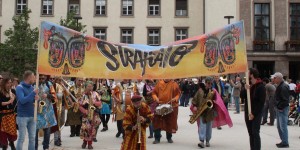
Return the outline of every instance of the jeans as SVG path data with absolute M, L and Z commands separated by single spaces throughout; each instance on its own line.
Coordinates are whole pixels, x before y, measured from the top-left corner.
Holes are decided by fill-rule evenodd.
M 245 120 L 249 136 L 250 142 L 250 149 L 253 150 L 260 150 L 261 148 L 261 144 L 260 131 L 260 127 L 262 116 L 262 114 L 257 114 L 254 118 L 254 119 L 250 121 L 251 120 Z M 245 115 L 248 115 L 248 114 L 245 113 Z M 246 116 L 244 117 L 247 118 Z
M 156 129 L 155 128 L 154 133 L 155 140 L 160 141 L 161 135 L 162 137 L 161 133 L 161 129 Z M 172 133 L 170 133 L 166 132 L 166 136 L 168 140 L 172 139 Z
M 278 131 L 280 138 L 282 142 L 282 144 L 289 144 L 288 139 L 288 127 L 287 129 L 288 124 L 288 120 L 289 106 L 285 107 L 282 111 L 282 112 L 277 109 L 276 110 L 277 126 Z
M 25 138 L 26 133 L 26 129 L 27 129 L 29 142 L 28 145 L 28 150 L 35 150 L 35 138 L 36 124 L 34 120 L 34 117 L 17 117 L 17 121 L 19 134 L 18 138 L 17 145 L 16 149 L 18 150 L 22 150 L 23 149 L 23 145 Z
M 240 98 L 239 97 L 235 97 L 234 95 L 233 99 L 234 98 L 236 108 L 236 112 L 239 113 L 240 113 Z
M 44 137 L 43 141 L 42 145 L 43 143 L 43 149 L 49 149 L 50 137 L 50 132 L 51 132 L 50 128 L 45 128 L 44 130 L 43 128 L 44 133 Z M 39 130 L 36 130 L 36 134 L 35 143 L 36 141 L 35 146 L 36 150 L 38 150 L 38 136 Z
M 190 98 L 189 94 L 182 94 L 182 96 L 180 100 L 180 105 L 186 107 L 189 103 L 189 96 Z
M 198 131 L 199 139 L 199 140 L 203 142 L 205 140 L 207 142 L 209 142 L 212 136 L 212 121 L 204 123 L 203 120 L 202 116 L 201 118 L 200 116 L 200 123 Z
M 150 137 L 151 136 L 153 136 L 153 129 L 154 131 L 153 127 L 152 122 L 149 126 Z

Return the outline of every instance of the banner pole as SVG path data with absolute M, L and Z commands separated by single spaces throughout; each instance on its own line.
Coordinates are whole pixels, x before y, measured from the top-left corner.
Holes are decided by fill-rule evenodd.
M 38 61 L 40 53 L 41 39 L 42 30 L 41 27 L 41 23 L 39 26 L 39 36 L 38 47 L 37 58 L 36 73 L 36 83 L 35 88 L 38 89 L 39 87 L 39 70 L 38 72 L 39 61 Z M 37 119 L 37 109 L 38 105 L 36 104 L 38 103 L 35 99 L 34 108 L 34 120 L 36 123 Z

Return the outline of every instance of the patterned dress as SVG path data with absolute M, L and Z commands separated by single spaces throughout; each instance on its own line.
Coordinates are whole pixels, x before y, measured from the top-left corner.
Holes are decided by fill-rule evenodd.
M 37 128 L 35 129 L 42 129 L 51 127 L 57 125 L 57 123 L 53 107 L 52 102 L 48 97 L 44 99 L 41 98 L 42 96 L 42 94 L 53 95 L 55 96 L 55 92 L 51 83 L 48 83 L 49 87 L 45 84 L 41 84 L 39 87 L 40 91 L 39 95 L 40 97 L 40 99 L 38 101 L 38 105 L 37 122 Z M 45 105 L 42 107 L 39 105 L 41 101 L 45 102 Z
M 125 138 L 122 144 L 121 149 L 122 150 L 138 150 L 136 149 L 142 150 L 146 150 L 146 129 L 149 125 L 150 124 L 152 119 L 153 119 L 153 114 L 152 114 L 150 109 L 146 103 L 142 102 L 139 111 L 140 116 L 142 116 L 147 120 L 143 123 L 141 123 L 141 143 L 139 149 L 138 146 L 138 131 L 136 130 L 132 130 L 132 128 L 137 122 L 137 109 L 132 105 L 128 106 L 126 110 L 123 122 L 123 127 L 125 130 Z
M 96 130 L 100 124 L 101 122 L 99 115 L 99 113 L 95 112 L 94 111 L 92 119 L 91 121 L 88 117 L 88 114 L 85 112 L 88 112 L 90 98 L 89 97 L 91 96 L 89 96 L 85 94 L 79 101 L 80 106 L 79 110 L 83 113 L 82 120 L 82 124 L 80 134 L 80 138 L 84 140 L 85 141 L 92 141 L 95 137 L 96 139 Z M 99 96 L 97 92 L 92 92 L 92 96 L 91 98 L 93 103 L 93 106 L 96 107 L 96 108 L 101 106 L 100 96 Z

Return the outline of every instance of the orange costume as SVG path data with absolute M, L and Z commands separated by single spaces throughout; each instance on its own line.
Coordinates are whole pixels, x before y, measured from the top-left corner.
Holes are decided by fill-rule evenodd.
M 178 85 L 175 81 L 171 80 L 168 82 L 164 82 L 166 81 L 162 80 L 157 83 L 152 93 L 152 96 L 155 101 L 160 104 L 165 104 L 170 103 L 171 105 L 170 101 L 173 99 L 172 105 L 173 107 L 173 112 L 167 115 L 163 116 L 158 115 L 154 115 L 153 123 L 154 129 L 155 130 L 159 129 L 162 130 L 166 131 L 168 133 L 176 133 L 176 132 L 178 128 L 177 122 L 178 112 L 178 100 L 180 96 L 180 89 Z
M 132 127 L 136 125 L 137 123 L 137 108 L 133 108 L 135 107 L 133 105 L 129 105 L 126 110 L 123 122 L 123 127 L 125 130 L 125 138 L 122 144 L 121 149 L 122 150 L 146 150 L 146 129 L 149 125 L 150 124 L 152 119 L 153 119 L 153 114 L 152 114 L 150 109 L 146 103 L 142 102 L 140 108 L 139 107 L 139 112 L 140 116 L 144 117 L 146 120 L 145 122 L 141 123 L 141 134 L 140 141 L 141 139 L 140 147 L 138 147 L 138 140 L 139 135 L 138 134 L 138 130 L 132 130 Z

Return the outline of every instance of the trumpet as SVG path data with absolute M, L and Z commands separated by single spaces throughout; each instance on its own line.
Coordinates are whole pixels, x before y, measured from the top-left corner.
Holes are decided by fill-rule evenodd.
M 39 103 L 39 113 L 42 113 L 43 109 L 43 108 L 46 104 L 47 103 L 43 100 L 40 100 Z

